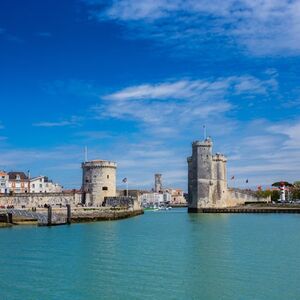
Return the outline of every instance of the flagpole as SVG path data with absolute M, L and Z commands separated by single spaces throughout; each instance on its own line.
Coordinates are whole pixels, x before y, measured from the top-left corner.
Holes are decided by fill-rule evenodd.
M 203 125 L 203 128 L 204 140 L 206 140 L 206 134 L 207 136 L 206 131 L 206 125 Z
M 85 162 L 89 161 L 88 160 L 88 149 L 86 145 L 85 147 Z

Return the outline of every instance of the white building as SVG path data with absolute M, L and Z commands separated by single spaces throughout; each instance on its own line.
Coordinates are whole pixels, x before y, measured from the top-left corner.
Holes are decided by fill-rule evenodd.
M 145 193 L 140 196 L 140 203 L 145 207 L 150 206 L 159 205 L 164 202 L 164 196 L 162 193 L 148 192 L 150 193 Z
M 30 179 L 30 192 L 33 193 L 58 193 L 62 192 L 63 188 L 62 186 L 56 183 L 54 183 L 45 176 L 39 176 Z
M 9 175 L 6 173 L 2 171 L 0 171 L 0 193 L 3 194 L 9 193 Z
M 30 182 L 28 176 L 23 172 L 8 172 L 9 180 L 9 192 L 12 193 L 29 193 L 30 191 Z

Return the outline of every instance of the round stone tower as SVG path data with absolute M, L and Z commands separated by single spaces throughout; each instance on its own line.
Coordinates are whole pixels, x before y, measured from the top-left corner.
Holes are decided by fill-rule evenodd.
M 101 206 L 103 202 L 105 197 L 116 197 L 116 171 L 117 165 L 115 162 L 100 160 L 93 160 L 82 163 L 83 176 L 82 177 L 82 188 L 83 196 L 82 203 L 91 206 Z

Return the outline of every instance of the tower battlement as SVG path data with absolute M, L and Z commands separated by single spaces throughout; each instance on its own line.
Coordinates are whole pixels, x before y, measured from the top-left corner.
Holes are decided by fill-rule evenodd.
M 102 168 L 104 167 L 117 168 L 117 164 L 115 162 L 102 160 L 94 160 L 90 161 L 84 162 L 82 164 L 82 168 L 98 168 L 96 167 Z
M 218 153 L 216 153 L 213 157 L 213 161 L 218 161 L 227 162 L 227 158 L 224 154 Z
M 192 143 L 192 146 L 195 147 L 212 147 L 213 145 L 213 143 L 211 139 L 209 138 L 206 139 L 202 141 L 198 140 L 197 140 Z

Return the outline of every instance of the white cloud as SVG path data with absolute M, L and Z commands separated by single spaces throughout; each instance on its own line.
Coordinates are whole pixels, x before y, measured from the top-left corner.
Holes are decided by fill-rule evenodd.
M 300 2 L 296 0 L 229 0 L 225 1 L 221 0 L 210 1 L 206 0 L 145 0 L 141 1 L 133 0 L 115 0 L 102 11 L 97 10 L 96 6 L 92 9 L 93 15 L 101 21 L 106 20 L 114 20 L 134 28 L 134 34 L 143 37 L 150 37 L 163 42 L 168 42 L 190 48 L 200 48 L 207 40 L 218 39 L 232 44 L 236 41 L 256 55 L 285 53 L 284 54 L 300 53 L 300 45 L 299 37 L 300 29 Z M 94 4 L 103 3 L 103 0 L 96 1 L 82 0 L 93 7 Z
M 300 158 L 300 140 L 299 136 L 300 128 L 300 120 L 295 120 L 282 123 L 271 123 L 267 121 L 258 120 L 248 127 L 248 136 L 242 135 L 245 137 L 239 138 L 235 137 L 235 148 L 229 156 L 229 173 L 236 176 L 237 184 L 245 185 L 245 179 L 250 178 L 251 185 L 260 185 L 271 184 L 277 181 L 284 180 L 292 182 L 299 180 Z M 233 142 L 231 141 L 231 145 L 232 149 Z M 228 184 L 234 184 L 232 181 Z M 250 134 L 253 132 L 258 134 Z
M 268 130 L 273 133 L 278 135 L 282 135 L 287 137 L 283 145 L 285 149 L 299 149 L 300 151 L 300 120 L 299 122 L 289 123 L 286 122 L 279 124 L 274 125 L 269 127 Z
M 276 89 L 277 83 L 275 79 L 261 80 L 252 76 L 246 75 L 241 77 L 235 76 L 210 80 L 188 80 L 188 79 L 151 84 L 144 84 L 128 87 L 118 91 L 102 97 L 105 103 L 95 108 L 100 117 L 109 117 L 133 121 L 137 122 L 149 131 L 165 135 L 173 134 L 189 130 L 194 126 L 198 127 L 207 122 L 214 123 L 217 121 L 223 126 L 230 121 L 225 119 L 226 113 L 235 108 L 229 100 L 230 96 L 238 96 L 241 100 L 245 97 L 259 95 L 265 95 Z

